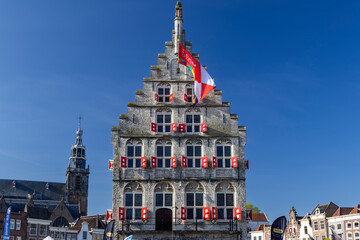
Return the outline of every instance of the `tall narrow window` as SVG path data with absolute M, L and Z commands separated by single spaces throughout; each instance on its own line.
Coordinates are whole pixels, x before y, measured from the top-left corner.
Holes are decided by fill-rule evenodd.
M 171 145 L 158 145 L 156 146 L 157 160 L 157 168 L 170 168 L 171 166 Z
M 190 182 L 185 188 L 186 213 L 187 215 L 186 219 L 188 220 L 203 219 L 204 196 L 204 189 L 201 184 L 194 182 Z
M 186 151 L 187 149 L 187 168 L 201 168 L 201 155 L 202 157 L 201 149 L 201 145 L 197 146 L 193 146 L 187 146 Z
M 229 145 L 218 145 L 216 149 L 217 157 L 217 167 L 220 168 L 230 168 L 231 166 L 231 146 Z
M 17 219 L 16 222 L 16 230 L 21 230 L 21 220 Z
M 234 189 L 230 183 L 221 183 L 223 184 L 219 184 L 216 188 L 216 203 L 218 214 L 218 219 L 233 219 L 234 203 Z
M 200 114 L 187 114 L 186 117 L 186 132 L 193 132 L 195 133 L 200 132 L 200 124 L 201 126 L 200 118 Z
M 173 206 L 173 200 L 174 202 L 173 195 L 173 190 L 172 186 L 168 183 L 167 182 L 163 182 L 158 184 L 157 184 L 154 189 L 155 193 L 154 192 L 155 200 L 154 198 L 156 208 L 171 207 Z
M 313 223 L 314 227 L 314 231 L 318 231 L 318 222 L 315 222 Z
M 170 87 L 159 87 L 158 90 L 158 102 L 161 103 L 165 103 L 170 102 Z
M 14 219 L 10 219 L 10 230 L 14 230 L 15 228 L 15 220 Z
M 193 88 L 188 87 L 186 88 L 187 102 L 192 103 L 193 101 Z
M 166 133 L 171 132 L 171 114 L 157 114 L 156 117 L 157 128 L 157 132 L 162 133 Z
M 324 221 L 320 221 L 320 230 L 324 230 L 325 228 L 325 226 Z
M 141 140 L 129 140 L 127 144 L 127 168 L 141 168 L 141 164 L 142 150 Z
M 124 202 L 125 214 L 125 218 L 128 220 L 141 220 L 141 212 L 143 205 L 143 190 L 142 186 L 138 183 L 134 182 L 136 183 L 129 183 L 129 184 L 125 186 Z

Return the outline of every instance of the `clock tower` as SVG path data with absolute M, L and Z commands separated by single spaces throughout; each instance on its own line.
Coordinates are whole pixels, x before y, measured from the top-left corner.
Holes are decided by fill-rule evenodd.
M 70 161 L 66 174 L 66 186 L 67 200 L 69 204 L 79 204 L 79 211 L 82 216 L 87 216 L 88 191 L 89 170 L 89 166 L 90 165 L 86 166 L 86 154 L 85 156 L 86 149 L 82 141 L 82 136 L 83 132 L 81 129 L 81 124 L 79 121 L 79 127 L 75 134 L 77 135 L 75 144 L 71 148 L 71 155 L 69 159 Z

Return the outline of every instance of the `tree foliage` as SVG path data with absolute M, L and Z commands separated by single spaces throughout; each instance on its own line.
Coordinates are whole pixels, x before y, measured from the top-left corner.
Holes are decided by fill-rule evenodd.
M 260 213 L 261 210 L 256 206 L 254 206 L 254 205 L 250 203 L 246 203 L 246 207 L 247 211 L 249 209 L 251 209 L 253 213 Z

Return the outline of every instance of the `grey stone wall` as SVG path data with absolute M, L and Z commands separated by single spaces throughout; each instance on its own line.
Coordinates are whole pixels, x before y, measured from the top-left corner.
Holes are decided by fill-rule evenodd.
M 233 221 L 231 227 L 228 220 L 208 221 L 200 220 L 196 223 L 192 221 L 180 221 L 180 208 L 185 205 L 185 188 L 192 185 L 200 187 L 204 192 L 204 206 L 212 207 L 216 206 L 215 200 L 216 188 L 225 188 L 234 190 L 235 206 L 245 209 L 246 197 L 245 185 L 244 148 L 246 144 L 246 127 L 238 127 L 238 115 L 230 113 L 230 103 L 222 103 L 222 90 L 213 91 L 193 109 L 192 104 L 184 101 L 184 93 L 186 93 L 186 87 L 193 86 L 193 78 L 191 72 L 184 66 L 178 64 L 177 57 L 174 53 L 174 30 L 172 42 L 165 42 L 165 54 L 158 54 L 158 66 L 151 66 L 150 77 L 143 80 L 143 90 L 137 90 L 135 94 L 135 102 L 129 102 L 127 114 L 119 114 L 119 125 L 111 128 L 111 142 L 113 149 L 114 168 L 113 173 L 113 217 L 116 221 L 114 234 L 116 239 L 121 239 L 129 233 L 133 234 L 135 239 L 185 239 L 246 239 L 246 221 Z M 178 132 L 164 133 L 152 132 L 150 127 L 152 122 L 156 123 L 156 113 L 164 111 L 171 113 L 172 121 L 178 124 L 185 124 L 185 114 L 190 113 L 196 113 L 201 115 L 201 122 L 207 122 L 207 131 L 202 133 L 182 133 Z M 147 208 L 148 222 L 137 221 L 125 222 L 119 221 L 118 208 L 124 206 L 124 190 L 131 185 L 142 191 L 144 197 L 143 206 Z M 173 219 L 173 232 L 155 232 L 155 214 L 154 191 L 166 185 L 167 189 L 173 193 L 173 204 L 172 209 Z M 147 161 L 147 167 L 139 169 L 120 168 L 120 156 L 126 156 L 126 143 L 133 138 L 142 143 L 142 152 Z M 156 156 L 156 143 L 159 139 L 171 143 L 172 155 L 177 157 L 177 167 L 168 169 L 150 168 L 150 156 Z M 186 141 L 193 141 L 200 142 L 202 146 L 202 155 L 208 157 L 208 168 L 181 168 L 181 156 L 186 156 Z M 212 168 L 212 156 L 216 156 L 216 145 L 219 141 L 231 143 L 231 156 L 238 156 L 238 168 Z M 154 95 L 158 86 L 163 84 L 170 85 L 174 100 L 169 103 L 159 103 L 155 101 Z M 185 32 L 183 29 L 182 42 L 188 51 L 192 54 L 192 44 L 185 41 Z M 199 54 L 192 55 L 199 60 Z M 244 211 L 241 218 L 245 217 Z M 180 67 L 180 72 L 176 69 Z

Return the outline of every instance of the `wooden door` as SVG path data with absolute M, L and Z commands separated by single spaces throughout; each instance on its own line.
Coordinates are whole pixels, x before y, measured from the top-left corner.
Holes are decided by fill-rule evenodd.
M 156 230 L 159 231 L 172 231 L 172 210 L 167 208 L 161 208 L 156 211 Z

